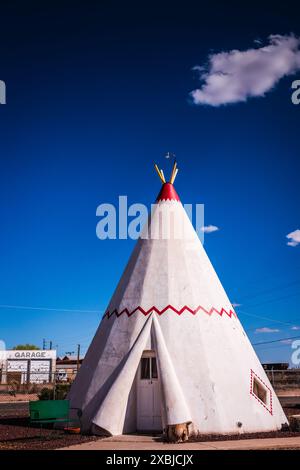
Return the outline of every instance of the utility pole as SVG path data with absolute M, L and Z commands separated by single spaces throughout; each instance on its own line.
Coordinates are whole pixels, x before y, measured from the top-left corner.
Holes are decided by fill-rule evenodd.
M 50 344 L 49 349 L 52 350 L 52 341 L 50 341 Z
M 44 337 L 43 342 L 43 350 L 47 349 L 46 348 L 46 340 Z
M 79 370 L 80 364 L 80 351 L 81 347 L 79 343 L 77 349 L 77 375 Z

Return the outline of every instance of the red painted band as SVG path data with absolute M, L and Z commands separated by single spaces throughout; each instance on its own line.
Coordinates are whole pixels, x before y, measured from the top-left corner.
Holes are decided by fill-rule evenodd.
M 196 309 L 192 309 L 186 305 L 179 310 L 171 305 L 167 305 L 164 309 L 160 310 L 154 306 L 147 310 L 145 310 L 139 306 L 134 309 L 135 310 L 130 311 L 126 308 L 119 312 L 116 308 L 111 312 L 107 311 L 104 316 L 105 317 L 110 318 L 114 313 L 118 317 L 123 314 L 126 313 L 128 317 L 129 317 L 139 310 L 143 315 L 147 316 L 153 311 L 160 315 L 164 314 L 167 310 L 171 310 L 180 316 L 184 311 L 187 311 L 194 315 L 201 310 L 206 314 L 210 315 L 214 312 L 221 316 L 225 314 L 231 318 L 232 316 L 236 317 L 236 313 L 232 310 L 226 311 L 223 307 L 220 311 L 213 307 L 209 310 L 207 310 L 203 307 L 199 305 Z

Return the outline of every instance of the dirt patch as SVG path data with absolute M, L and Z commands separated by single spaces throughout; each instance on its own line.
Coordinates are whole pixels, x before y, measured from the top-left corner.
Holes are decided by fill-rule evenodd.
M 239 440 L 255 439 L 274 438 L 296 437 L 300 437 L 300 432 L 284 431 L 274 431 L 270 432 L 248 433 L 241 434 L 223 435 L 212 434 L 208 435 L 209 434 L 194 436 L 189 436 L 189 442 L 201 442 L 216 441 Z
M 97 440 L 100 438 L 93 436 L 75 435 L 67 434 L 62 430 L 47 429 L 43 428 L 42 430 L 28 426 L 28 418 L 19 418 L 11 418 L 1 419 L 0 424 L 0 450 L 50 450 L 91 441 Z
M 12 394 L 6 393 L 8 394 L 0 394 L 0 402 L 5 403 L 11 403 L 29 401 L 37 401 L 38 399 L 38 395 L 36 394 L 30 394 L 18 393 Z

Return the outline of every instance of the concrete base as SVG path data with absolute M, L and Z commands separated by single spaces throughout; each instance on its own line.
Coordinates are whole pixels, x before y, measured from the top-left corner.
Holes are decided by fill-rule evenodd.
M 122 435 L 103 439 L 78 445 L 71 446 L 60 450 L 108 450 L 112 451 L 131 450 L 159 450 L 165 452 L 172 450 L 180 451 L 193 450 L 255 450 L 278 449 L 300 449 L 300 437 L 272 438 L 236 440 L 205 442 L 189 442 L 177 444 L 164 443 L 161 436 L 159 437 L 136 435 Z

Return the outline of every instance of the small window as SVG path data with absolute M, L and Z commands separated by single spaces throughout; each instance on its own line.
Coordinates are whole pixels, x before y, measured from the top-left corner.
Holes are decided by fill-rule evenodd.
M 154 357 L 144 357 L 141 359 L 140 376 L 141 380 L 147 380 L 158 379 L 158 375 L 156 358 Z
M 257 396 L 264 404 L 267 404 L 267 392 L 266 390 L 260 382 L 254 377 L 253 380 L 253 394 Z
M 141 361 L 141 379 L 144 380 L 150 380 L 150 358 L 148 357 L 146 358 L 142 358 Z
M 154 357 L 151 358 L 152 363 L 151 366 L 152 364 L 151 370 L 152 374 L 150 375 L 152 375 L 152 379 L 157 379 L 158 377 L 157 369 L 157 365 L 156 358 Z

